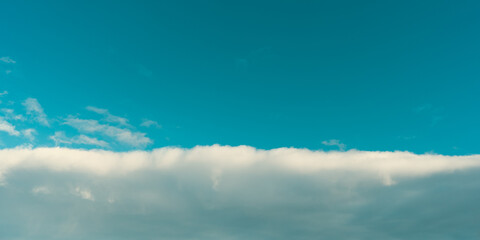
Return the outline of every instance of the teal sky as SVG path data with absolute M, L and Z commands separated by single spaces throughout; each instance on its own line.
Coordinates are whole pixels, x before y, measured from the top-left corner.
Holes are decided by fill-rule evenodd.
M 92 106 L 107 109 L 113 114 L 128 118 L 135 127 L 145 118 L 157 121 L 163 128 L 154 130 L 143 129 L 153 141 L 147 148 L 171 145 L 188 147 L 213 144 L 234 145 L 249 145 L 266 149 L 289 146 L 313 149 L 327 148 L 321 142 L 335 138 L 350 148 L 366 150 L 405 150 L 422 153 L 431 151 L 444 154 L 463 154 L 478 153 L 478 142 L 480 113 L 478 105 L 480 40 L 478 1 L 421 1 L 376 2 L 322 1 L 243 1 L 235 2 L 213 1 L 204 2 L 188 1 L 141 1 L 135 2 L 101 1 L 64 2 L 56 1 L 17 1 L 2 4 L 0 53 L 15 60 L 16 64 L 2 64 L 2 68 L 12 72 L 1 76 L 1 88 L 9 92 L 8 99 L 20 102 L 28 97 L 37 98 L 49 117 L 55 118 L 78 114 L 85 118 L 85 106 Z M 46 130 L 37 138 L 37 144 L 52 144 L 47 137 L 54 133 Z M 77 134 L 71 129 L 62 129 L 69 135 Z
M 480 239 L 480 169 L 480 1 L 105 1 L 0 1 L 0 240 L 134 240 L 237 240 L 348 239 L 371 240 Z

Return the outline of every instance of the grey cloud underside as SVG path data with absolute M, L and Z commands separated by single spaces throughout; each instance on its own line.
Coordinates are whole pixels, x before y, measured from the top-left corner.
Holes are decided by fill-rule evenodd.
M 289 148 L 261 150 L 245 146 L 233 147 L 213 145 L 190 149 L 170 148 L 122 153 L 107 151 L 57 148 L 21 149 L 0 150 L 0 171 L 3 177 L 3 185 L 0 189 L 0 236 L 4 239 L 475 239 L 479 237 L 478 209 L 477 204 L 480 199 L 479 155 L 464 156 L 418 155 L 406 152 L 366 152 L 362 151 L 326 152 Z

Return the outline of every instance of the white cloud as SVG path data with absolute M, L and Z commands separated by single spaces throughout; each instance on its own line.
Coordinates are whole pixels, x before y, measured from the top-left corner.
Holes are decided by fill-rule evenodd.
M 130 127 L 132 126 L 128 123 L 128 119 L 114 115 L 113 115 L 106 109 L 99 108 L 91 106 L 87 106 L 86 109 L 90 111 L 94 112 L 98 114 L 104 115 L 104 120 L 108 122 L 118 124 L 122 126 Z
M 50 194 L 51 192 L 51 191 L 48 187 L 44 186 L 37 186 L 32 189 L 32 193 L 36 195 L 43 194 Z
M 25 117 L 21 114 L 16 114 L 13 109 L 6 108 L 2 108 L 1 111 L 3 114 L 5 118 L 5 119 L 10 120 L 21 121 L 25 121 Z
M 262 170 L 266 171 L 286 171 L 293 174 L 308 175 L 314 175 L 322 173 L 341 173 L 358 174 L 368 178 L 376 178 L 381 180 L 387 185 L 393 182 L 395 178 L 421 177 L 433 174 L 480 167 L 480 155 L 462 156 L 447 156 L 431 154 L 420 155 L 407 152 L 373 152 L 352 150 L 345 152 L 333 152 L 313 151 L 305 149 L 283 148 L 268 150 L 261 150 L 246 146 L 235 147 L 214 145 L 212 146 L 199 146 L 191 149 L 171 148 L 161 148 L 150 151 L 115 152 L 100 150 L 86 150 L 62 148 L 10 149 L 0 150 L 0 169 L 4 172 L 19 168 L 45 168 L 53 171 L 68 172 L 85 172 L 99 175 L 124 174 L 140 171 L 169 171 L 177 171 L 181 169 L 199 170 L 204 169 L 208 170 L 207 178 L 212 179 L 215 189 L 219 186 L 220 176 L 225 176 L 228 171 L 236 171 L 245 172 Z
M 74 139 L 74 142 L 79 144 L 92 145 L 98 146 L 101 147 L 108 147 L 109 145 L 108 143 L 102 140 L 96 139 L 98 138 L 89 137 L 85 135 L 80 135 Z
M 81 187 L 76 187 L 74 190 L 73 194 L 80 197 L 80 198 L 91 201 L 94 201 L 94 198 L 90 190 L 89 189 L 79 188 Z
M 0 117 L 0 131 L 7 132 L 9 135 L 14 136 L 18 136 L 21 134 L 15 128 L 15 126 L 8 122 L 2 117 Z
M 65 119 L 64 125 L 65 124 L 77 129 L 78 131 L 88 133 L 99 133 L 112 138 L 121 143 L 129 145 L 135 147 L 143 147 L 153 142 L 151 139 L 145 136 L 145 133 L 131 131 L 131 130 L 108 125 L 109 124 L 100 124 L 97 120 L 85 119 L 81 119 L 70 116 Z
M 403 152 L 372 152 L 352 150 L 345 152 L 332 151 L 328 152 L 291 148 L 264 150 L 246 146 L 233 147 L 213 145 L 196 147 L 191 149 L 175 148 L 162 148 L 148 151 L 117 152 L 101 150 L 84 150 L 64 148 L 8 149 L 0 150 L 0 171 L 4 177 L 0 201 L 0 226 L 12 226 L 6 231 L 12 239 L 68 239 L 103 239 L 105 235 L 120 239 L 131 236 L 157 240 L 159 235 L 166 239 L 236 239 L 348 239 L 353 235 L 360 239 L 475 239 L 478 227 L 478 187 L 480 167 L 480 155 L 449 156 Z M 385 187 L 395 181 L 396 185 Z
M 98 138 L 89 137 L 85 135 L 81 135 L 70 138 L 66 136 L 64 132 L 60 131 L 58 131 L 52 136 L 50 136 L 50 139 L 54 141 L 56 146 L 58 146 L 62 144 L 68 144 L 66 145 L 74 144 L 91 145 L 101 147 L 109 147 L 108 143 L 102 140 L 96 139 Z
M 346 147 L 346 145 L 342 143 L 338 140 L 334 139 L 333 139 L 326 141 L 322 141 L 322 144 L 328 146 L 336 146 L 340 149 L 338 150 L 344 151 Z
M 93 112 L 100 114 L 107 114 L 108 112 L 108 110 L 107 109 L 103 109 L 91 106 L 87 106 L 86 109 Z
M 8 94 L 8 92 L 6 91 L 4 91 L 0 93 L 0 97 L 1 97 Z M 2 103 L 1 99 L 0 101 L 0 105 Z M 8 74 L 8 73 L 7 72 L 7 74 Z
M 11 63 L 13 64 L 17 62 L 11 58 L 7 56 L 3 56 L 5 57 L 0 57 L 0 61 L 6 63 Z
M 431 104 L 423 104 L 419 106 L 418 106 L 413 109 L 413 111 L 418 113 L 426 111 L 429 111 L 434 108 L 433 107 Z
M 31 115 L 36 121 L 45 126 L 49 126 L 49 123 L 42 107 L 39 103 L 37 99 L 33 98 L 28 98 L 22 103 L 25 107 L 28 115 Z
M 65 119 L 64 124 L 65 124 L 73 127 L 80 131 L 90 133 L 101 132 L 109 125 L 101 124 L 96 120 L 88 119 L 80 119 L 73 116 L 69 116 Z
M 38 132 L 34 129 L 30 128 L 29 129 L 25 129 L 21 131 L 24 136 L 30 141 L 34 141 L 35 140 L 35 136 L 37 133 Z
M 425 115 L 431 118 L 431 127 L 433 127 L 439 123 L 439 122 L 445 118 L 443 115 L 443 108 L 441 107 L 434 107 L 433 105 L 429 104 L 423 104 L 413 109 L 413 111 L 419 114 Z
M 140 125 L 140 126 L 147 127 L 147 128 L 150 127 L 161 128 L 162 126 L 155 121 L 147 119 L 143 119 L 141 124 Z
M 61 144 L 72 144 L 71 140 L 70 139 L 66 137 L 65 133 L 61 131 L 56 131 L 53 136 L 48 137 L 53 141 L 54 141 L 56 146 L 59 146 Z

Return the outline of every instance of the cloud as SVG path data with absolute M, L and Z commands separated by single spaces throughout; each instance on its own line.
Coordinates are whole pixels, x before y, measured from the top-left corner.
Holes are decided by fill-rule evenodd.
M 45 186 L 37 186 L 32 189 L 32 193 L 36 195 L 41 194 L 50 194 L 51 192 L 49 188 Z
M 147 119 L 143 119 L 141 124 L 139 125 L 141 126 L 149 128 L 150 127 L 161 128 L 162 126 L 155 121 Z
M 433 106 L 432 105 L 427 103 L 428 104 L 423 104 L 418 106 L 414 108 L 413 109 L 414 112 L 418 113 L 426 111 L 429 111 L 433 109 Z
M 427 115 L 430 119 L 431 123 L 431 127 L 432 127 L 436 126 L 439 122 L 445 118 L 443 115 L 443 108 L 441 107 L 435 107 L 431 104 L 423 104 L 413 109 L 414 112 L 418 114 L 423 114 Z
M 15 114 L 14 109 L 2 108 L 0 111 L 2 112 L 5 118 L 5 119 L 10 120 L 21 121 L 25 121 L 25 117 L 23 115 L 19 114 Z
M 0 97 L 1 97 L 8 94 L 8 92 L 6 91 L 2 91 L 4 92 L 0 92 Z M 2 103 L 1 99 L 0 101 L 0 105 Z M 8 74 L 8 73 L 7 72 L 7 74 Z
M 0 117 L 0 131 L 7 132 L 9 135 L 14 136 L 18 136 L 21 134 L 15 128 L 15 126 L 8 122 L 2 117 Z
M 67 138 L 64 132 L 60 131 L 58 131 L 53 134 L 55 135 L 48 137 L 53 141 L 54 141 L 56 146 L 59 146 L 61 144 L 72 144 L 72 143 L 71 139 Z
M 9 63 L 14 64 L 17 62 L 11 58 L 7 56 L 3 56 L 5 57 L 0 57 L 0 61 L 5 63 Z
M 328 146 L 336 146 L 338 147 L 340 151 L 344 151 L 346 147 L 346 145 L 342 143 L 338 140 L 334 139 L 333 139 L 326 141 L 322 141 L 322 144 Z
M 462 156 L 447 156 L 431 154 L 419 155 L 407 152 L 375 152 L 351 150 L 346 152 L 328 152 L 291 148 L 281 148 L 269 150 L 261 150 L 246 146 L 235 147 L 215 145 L 211 146 L 198 146 L 192 149 L 170 148 L 161 148 L 150 151 L 115 152 L 100 150 L 84 150 L 64 148 L 8 149 L 0 151 L 0 158 L 5 160 L 0 163 L 0 167 L 4 172 L 15 168 L 32 167 L 49 169 L 53 171 L 70 172 L 85 172 L 99 175 L 126 174 L 139 171 L 173 169 L 186 167 L 211 169 L 216 171 L 216 180 L 228 170 L 248 171 L 260 168 L 275 171 L 286 171 L 295 174 L 308 175 L 331 172 L 348 172 L 364 174 L 368 177 L 379 179 L 389 186 L 393 178 L 406 178 L 427 176 L 432 174 L 443 173 L 480 167 L 480 155 Z M 64 133 L 56 132 L 55 137 L 63 137 Z M 64 144 L 69 142 L 61 140 Z
M 88 133 L 99 133 L 106 136 L 113 138 L 117 141 L 121 143 L 129 145 L 135 147 L 144 147 L 154 142 L 149 138 L 145 136 L 145 133 L 131 131 L 131 130 L 108 125 L 109 124 L 100 124 L 97 120 L 85 119 L 81 119 L 71 116 L 70 116 L 65 119 L 64 124 L 68 125 L 76 129 L 81 132 Z
M 251 67 L 260 66 L 270 62 L 274 55 L 271 47 L 267 46 L 268 47 L 263 47 L 249 52 L 245 57 L 237 58 L 235 61 L 236 67 L 239 72 L 247 72 Z
M 109 144 L 106 142 L 102 140 L 99 140 L 96 138 L 89 137 L 85 135 L 80 135 L 74 139 L 74 142 L 79 144 L 92 145 L 102 147 L 109 147 Z
M 96 138 L 89 137 L 85 135 L 81 135 L 70 138 L 67 137 L 64 132 L 60 131 L 58 131 L 52 136 L 50 136 L 50 139 L 54 141 L 56 146 L 63 144 L 69 145 L 74 144 L 87 145 L 91 145 L 101 147 L 109 147 L 108 143 L 102 140 L 100 140 Z
M 45 126 L 49 126 L 49 123 L 42 107 L 39 103 L 37 99 L 33 98 L 28 98 L 21 104 L 25 106 L 28 115 L 33 116 L 36 121 Z
M 87 106 L 86 109 L 93 112 L 100 114 L 108 114 L 108 110 L 106 109 L 99 108 L 91 106 Z
M 476 239 L 480 225 L 476 220 L 480 212 L 477 207 L 479 196 L 480 155 L 449 156 L 403 152 L 336 151 L 328 152 L 291 148 L 263 150 L 247 146 L 235 147 L 214 145 L 191 148 L 161 148 L 148 151 L 117 152 L 101 150 L 85 150 L 65 148 L 0 149 L 0 171 L 4 177 L 0 201 L 0 226 L 10 226 L 2 229 L 2 237 L 8 239 L 103 239 L 107 236 L 113 239 L 255 239 L 349 239 L 353 235 L 357 239 Z M 398 183 L 389 187 L 384 180 L 387 176 Z
M 90 190 L 86 189 L 83 189 L 79 187 L 76 187 L 73 193 L 73 194 L 78 196 L 83 199 L 91 201 L 94 201 L 94 198 Z
M 35 140 L 35 136 L 37 133 L 38 132 L 34 129 L 30 128 L 29 129 L 25 129 L 21 131 L 24 136 L 30 141 L 34 141 Z
M 132 126 L 128 123 L 128 119 L 110 114 L 108 110 L 91 106 L 87 106 L 86 109 L 93 112 L 103 115 L 106 118 L 102 119 L 108 122 L 118 124 L 122 126 L 130 127 Z

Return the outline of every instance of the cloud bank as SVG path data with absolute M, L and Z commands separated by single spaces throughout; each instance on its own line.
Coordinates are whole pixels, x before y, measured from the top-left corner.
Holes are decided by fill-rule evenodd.
M 263 150 L 247 146 L 213 146 L 196 146 L 190 149 L 168 147 L 145 151 L 118 152 L 102 150 L 88 150 L 65 148 L 20 148 L 0 150 L 0 173 L 2 180 L 0 191 L 0 233 L 4 239 L 319 239 L 475 239 L 479 225 L 475 219 L 480 213 L 475 206 L 480 198 L 478 182 L 479 178 L 480 155 L 460 156 L 449 156 L 403 152 L 375 152 L 352 150 L 344 152 L 332 151 L 328 152 L 291 148 Z
M 248 146 L 227 146 L 213 145 L 211 146 L 199 146 L 189 149 L 167 147 L 146 151 L 116 152 L 103 150 L 88 150 L 64 148 L 38 148 L 32 149 L 20 148 L 0 150 L 0 174 L 4 176 L 8 172 L 18 169 L 45 169 L 55 172 L 73 172 L 93 174 L 100 176 L 126 174 L 144 171 L 174 171 L 178 169 L 208 169 L 214 171 L 242 171 L 246 172 L 264 169 L 271 171 L 278 171 L 301 175 L 316 175 L 326 173 L 348 173 L 348 175 L 357 174 L 365 178 L 379 179 L 386 185 L 393 185 L 396 178 L 410 178 L 426 176 L 439 173 L 446 173 L 480 167 L 480 155 L 460 156 L 448 156 L 432 154 L 424 154 L 420 155 L 407 152 L 378 152 L 351 150 L 346 152 L 336 152 L 312 151 L 307 149 L 283 148 L 268 150 L 263 150 Z M 75 139 L 81 141 L 86 139 Z

